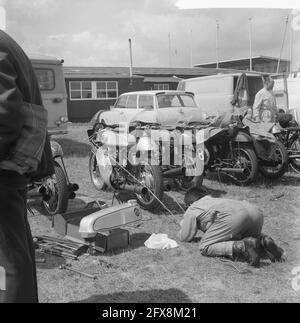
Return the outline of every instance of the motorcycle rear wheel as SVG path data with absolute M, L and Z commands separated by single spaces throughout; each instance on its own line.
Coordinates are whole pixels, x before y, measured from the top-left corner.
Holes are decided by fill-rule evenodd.
M 277 179 L 283 176 L 287 170 L 288 168 L 288 153 L 285 147 L 282 142 L 278 141 L 277 140 L 276 145 L 277 147 L 275 152 L 281 160 L 280 165 L 273 167 L 259 165 L 259 170 L 262 175 L 267 178 L 273 179 Z
M 233 148 L 234 158 L 233 163 L 234 161 L 235 167 L 236 168 L 245 168 L 245 173 L 241 174 L 232 174 L 230 175 L 238 185 L 248 185 L 252 183 L 255 179 L 257 175 L 258 171 L 258 162 L 257 157 L 254 150 L 252 148 L 248 147 L 241 146 L 237 146 Z
M 160 166 L 146 164 L 135 166 L 136 170 L 137 176 L 138 181 L 143 184 L 146 188 L 152 192 L 155 196 L 148 192 L 148 193 L 144 195 L 136 194 L 137 200 L 141 207 L 150 211 L 156 211 L 161 205 L 160 201 L 162 201 L 164 193 L 164 187 L 162 171 Z
M 61 165 L 55 161 L 54 166 L 55 173 L 52 178 L 47 180 L 48 186 L 50 185 L 49 189 L 50 195 L 50 201 L 43 201 L 43 206 L 45 210 L 48 215 L 53 216 L 57 214 L 62 214 L 66 212 L 68 208 L 68 204 L 70 192 L 65 172 Z

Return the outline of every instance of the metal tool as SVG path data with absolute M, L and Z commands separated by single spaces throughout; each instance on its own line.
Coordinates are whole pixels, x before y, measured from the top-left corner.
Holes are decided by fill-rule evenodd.
M 85 245 L 72 242 L 58 238 L 52 237 L 43 236 L 39 237 L 35 237 L 34 240 L 42 250 L 49 250 L 54 251 L 53 255 L 59 255 L 56 253 L 60 253 L 63 256 L 68 256 L 75 259 L 73 256 L 77 257 L 81 255 L 86 252 L 88 247 Z
M 75 255 L 71 253 L 63 252 L 63 251 L 52 248 L 42 247 L 41 251 L 44 253 L 60 257 L 64 258 L 68 258 L 74 260 L 78 260 L 78 257 Z
M 70 265 L 62 265 L 58 268 L 62 270 L 67 270 L 78 274 L 89 278 L 95 280 L 97 279 L 97 276 L 86 273 L 75 269 L 70 268 Z

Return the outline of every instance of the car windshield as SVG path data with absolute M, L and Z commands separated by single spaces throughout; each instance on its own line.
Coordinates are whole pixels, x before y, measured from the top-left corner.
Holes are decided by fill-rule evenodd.
M 161 94 L 157 96 L 158 107 L 160 108 L 185 107 L 196 107 L 196 105 L 193 96 L 186 94 Z

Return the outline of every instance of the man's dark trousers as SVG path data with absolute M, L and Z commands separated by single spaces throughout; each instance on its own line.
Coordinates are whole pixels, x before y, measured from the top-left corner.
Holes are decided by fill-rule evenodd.
M 6 276 L 5 290 L 0 290 L 0 303 L 38 303 L 37 288 L 36 270 L 35 261 L 35 252 L 30 229 L 27 217 L 26 198 L 26 178 L 13 172 L 0 171 L 0 269 L 5 270 Z M 3 283 L 0 282 L 0 289 L 3 288 Z

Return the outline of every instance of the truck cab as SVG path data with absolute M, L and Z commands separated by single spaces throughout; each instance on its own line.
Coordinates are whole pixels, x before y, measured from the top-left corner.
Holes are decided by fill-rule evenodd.
M 67 117 L 67 95 L 63 71 L 63 61 L 56 58 L 42 55 L 29 55 L 32 64 L 38 80 L 43 101 L 45 107 L 48 111 L 48 131 L 50 135 L 63 134 L 67 133 L 68 118 Z

